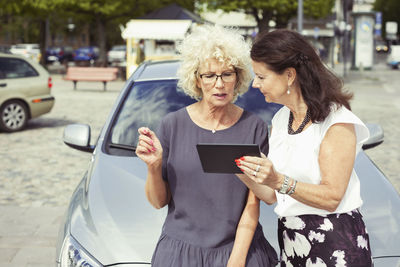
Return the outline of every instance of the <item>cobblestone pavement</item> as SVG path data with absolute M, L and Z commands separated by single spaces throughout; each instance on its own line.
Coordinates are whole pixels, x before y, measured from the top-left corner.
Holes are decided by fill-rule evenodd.
M 92 82 L 77 82 L 78 90 L 74 91 L 72 82 L 64 81 L 60 75 L 52 75 L 54 84 L 52 92 L 56 99 L 55 105 L 50 113 L 29 122 L 25 131 L 9 134 L 0 132 L 0 267 L 55 267 L 55 249 L 59 226 L 71 194 L 83 175 L 89 162 L 91 154 L 77 151 L 66 146 L 62 140 L 63 130 L 66 125 L 72 123 L 86 123 L 92 126 L 92 142 L 95 141 L 108 114 L 124 83 L 123 81 L 114 81 L 107 84 L 107 91 L 103 91 L 103 84 Z
M 375 71 L 365 71 L 364 73 L 354 72 L 350 75 L 351 79 L 344 84 L 350 91 L 354 93 L 354 97 L 351 103 L 352 109 L 365 123 L 377 123 L 381 125 L 384 131 L 384 141 L 381 145 L 365 151 L 372 160 L 383 172 L 398 191 L 400 192 L 400 93 L 400 70 L 389 70 L 385 65 L 380 65 L 375 67 Z
M 29 122 L 26 130 L 12 134 L 0 133 L 0 142 L 1 146 L 0 155 L 1 159 L 0 166 L 0 205 L 15 205 L 23 207 L 31 206 L 35 207 L 46 206 L 65 206 L 74 188 L 82 177 L 90 158 L 90 153 L 79 152 L 66 146 L 62 140 L 63 131 L 65 126 L 72 123 L 88 123 L 92 128 L 92 143 L 96 140 L 100 130 L 124 82 L 118 81 L 108 83 L 107 91 L 102 91 L 103 84 L 99 82 L 77 82 L 78 90 L 74 91 L 72 82 L 62 80 L 60 76 L 53 75 L 54 86 L 52 92 L 56 99 L 55 105 L 50 113 Z
M 8 267 L 15 266 L 54 266 L 56 237 L 59 224 L 74 189 L 82 177 L 89 163 L 90 153 L 81 152 L 67 147 L 62 140 L 63 129 L 69 123 L 88 123 L 92 129 L 92 144 L 97 137 L 106 118 L 124 83 L 123 81 L 114 81 L 107 85 L 108 90 L 104 92 L 102 83 L 84 82 L 78 83 L 78 90 L 74 91 L 72 82 L 63 81 L 61 75 L 53 75 L 54 85 L 52 93 L 57 100 L 51 113 L 30 121 L 26 130 L 12 134 L 0 133 L 0 266 Z M 399 145 L 400 127 L 399 123 L 400 111 L 400 85 L 399 71 L 390 70 L 383 66 L 379 66 L 374 71 L 352 72 L 348 75 L 345 85 L 355 96 L 352 104 L 353 110 L 364 122 L 379 123 L 385 130 L 385 140 L 382 145 L 366 151 L 372 160 L 379 166 L 400 193 L 400 154 Z

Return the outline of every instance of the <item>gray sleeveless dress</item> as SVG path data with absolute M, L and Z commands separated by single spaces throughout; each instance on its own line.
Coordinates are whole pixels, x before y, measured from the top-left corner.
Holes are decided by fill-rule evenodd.
M 212 174 L 203 172 L 196 148 L 196 143 L 253 143 L 258 144 L 264 154 L 268 154 L 267 124 L 254 114 L 244 111 L 238 122 L 229 128 L 213 133 L 196 125 L 190 118 L 185 107 L 175 112 L 168 114 L 163 120 L 157 134 L 163 147 L 163 178 L 168 181 L 172 195 L 172 199 L 168 206 L 168 213 L 163 227 L 162 233 L 152 258 L 152 266 L 172 267 L 187 266 L 226 266 L 233 246 L 237 226 L 247 199 L 248 189 L 234 174 Z M 260 223 L 256 230 L 247 258 L 247 266 L 267 267 L 276 265 L 277 261 L 276 252 L 264 237 Z

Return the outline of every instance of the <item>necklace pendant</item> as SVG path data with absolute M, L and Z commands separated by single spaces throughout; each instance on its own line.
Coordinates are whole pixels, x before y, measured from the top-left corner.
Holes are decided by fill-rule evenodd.
M 213 134 L 217 132 L 215 131 L 217 130 L 213 129 L 211 130 Z

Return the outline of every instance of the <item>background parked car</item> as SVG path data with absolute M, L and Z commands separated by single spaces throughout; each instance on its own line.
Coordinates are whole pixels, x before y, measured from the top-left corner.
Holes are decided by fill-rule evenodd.
M 88 46 L 84 47 L 81 47 L 74 51 L 74 53 L 73 57 L 74 61 L 83 61 L 88 62 L 91 64 L 92 64 L 98 59 L 99 53 L 99 48 L 95 46 Z
M 13 54 L 21 55 L 27 58 L 29 58 L 37 62 L 39 62 L 41 54 L 40 53 L 40 48 L 39 44 L 31 43 L 22 43 L 20 44 L 12 45 L 10 49 L 10 52 Z
M 68 46 L 53 46 L 55 47 L 50 47 L 46 49 L 46 63 L 52 63 L 56 62 L 65 63 L 73 60 L 74 56 L 74 51 L 72 47 Z
M 0 53 L 0 130 L 8 132 L 12 132 L 20 130 L 24 128 L 28 120 L 49 112 L 53 107 L 55 99 L 50 93 L 52 85 L 52 80 L 48 72 L 39 64 L 31 60 L 15 55 Z
M 387 43 L 388 42 L 386 42 L 382 40 L 376 40 L 375 43 L 375 48 L 376 52 L 381 53 L 387 53 L 389 51 L 389 47 Z
M 147 165 L 135 155 L 138 134 L 137 129 L 141 126 L 148 126 L 152 129 L 156 129 L 164 115 L 194 102 L 177 87 L 176 71 L 179 65 L 179 61 L 167 61 L 163 62 L 146 62 L 139 66 L 122 90 L 102 130 L 95 146 L 90 145 L 90 129 L 88 125 L 77 124 L 66 126 L 64 133 L 64 142 L 74 148 L 84 151 L 93 152 L 92 158 L 87 171 L 72 196 L 65 218 L 61 225 L 56 254 L 59 266 L 79 266 L 67 264 L 80 261 L 81 266 L 109 266 L 113 265 L 148 266 L 162 228 L 167 209 L 156 210 L 147 201 L 144 189 L 147 172 Z M 362 150 L 357 156 L 355 167 L 361 181 L 361 192 L 364 203 L 361 209 L 370 235 L 372 251 L 376 267 L 399 266 L 400 260 L 400 248 L 398 244 L 400 237 L 400 198 L 397 192 Z M 248 92 L 238 99 L 237 104 L 269 121 L 281 105 L 266 103 L 262 94 L 256 89 L 250 88 Z M 272 207 L 262 203 L 260 220 L 266 237 L 279 253 L 277 238 L 277 218 Z M 364 147 L 372 147 L 382 142 L 383 132 L 381 127 L 370 127 L 371 137 Z
M 107 55 L 108 63 L 112 65 L 118 65 L 126 63 L 126 45 L 115 45 L 108 51 Z

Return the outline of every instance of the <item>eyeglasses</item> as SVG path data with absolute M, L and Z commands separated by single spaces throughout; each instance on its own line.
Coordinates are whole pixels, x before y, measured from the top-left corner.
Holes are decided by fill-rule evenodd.
M 227 83 L 235 81 L 236 77 L 236 72 L 225 72 L 220 75 L 214 74 L 215 73 L 209 74 L 201 74 L 199 75 L 202 80 L 205 84 L 215 84 L 217 80 L 219 76 L 225 84 L 226 83 Z

